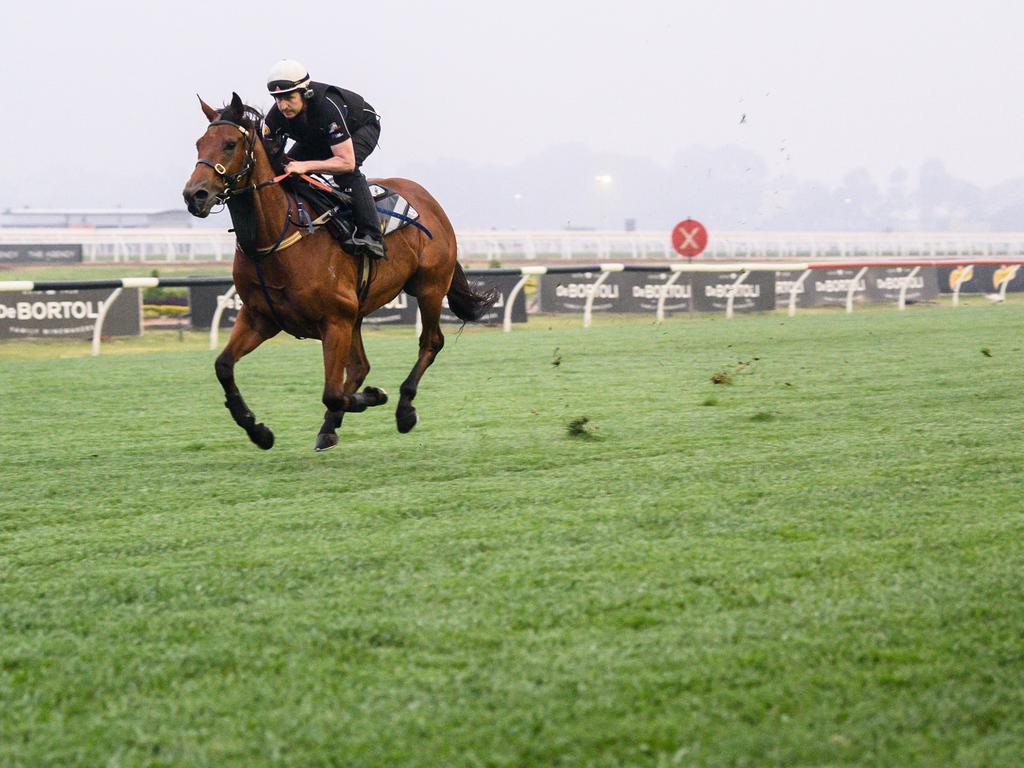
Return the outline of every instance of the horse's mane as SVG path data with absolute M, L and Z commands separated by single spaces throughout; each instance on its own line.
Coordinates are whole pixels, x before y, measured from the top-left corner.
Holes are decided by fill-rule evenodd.
M 243 125 L 255 135 L 262 143 L 275 173 L 282 173 L 284 160 L 284 141 L 276 137 L 265 135 L 263 130 L 265 119 L 264 113 L 257 108 L 238 102 L 238 106 L 232 102 L 224 106 L 220 112 L 220 118 Z

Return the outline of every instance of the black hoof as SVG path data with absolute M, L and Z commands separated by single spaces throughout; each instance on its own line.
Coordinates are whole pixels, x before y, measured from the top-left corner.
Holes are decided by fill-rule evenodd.
M 399 406 L 396 412 L 396 419 L 398 431 L 403 434 L 410 432 L 416 425 L 418 421 L 418 417 L 415 408 L 411 406 Z
M 339 441 L 338 435 L 335 433 L 323 433 L 318 434 L 315 446 L 315 451 L 320 452 L 328 450 L 338 445 Z
M 383 389 L 376 387 L 365 387 L 362 394 L 368 398 L 368 405 L 372 407 L 383 405 L 388 402 L 388 393 Z
M 260 448 L 264 450 L 268 450 L 273 447 L 275 438 L 273 432 L 265 424 L 258 423 L 248 433 L 250 440 Z

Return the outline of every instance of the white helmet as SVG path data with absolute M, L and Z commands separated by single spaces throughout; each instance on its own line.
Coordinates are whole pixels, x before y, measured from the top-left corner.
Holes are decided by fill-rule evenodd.
M 275 63 L 268 74 L 267 85 L 268 91 L 273 95 L 283 94 L 298 90 L 306 91 L 310 84 L 310 78 L 306 69 L 299 61 L 285 59 Z

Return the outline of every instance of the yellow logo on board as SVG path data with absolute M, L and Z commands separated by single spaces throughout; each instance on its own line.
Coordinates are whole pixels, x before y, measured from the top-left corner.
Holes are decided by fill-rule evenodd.
M 973 265 L 966 265 L 960 267 L 954 268 L 949 275 L 949 284 L 950 290 L 955 290 L 958 283 L 962 284 L 968 282 L 973 279 Z
M 1012 281 L 1016 276 L 1019 269 L 1019 265 L 1008 265 L 995 270 L 993 277 L 993 288 L 998 291 L 1003 284 Z

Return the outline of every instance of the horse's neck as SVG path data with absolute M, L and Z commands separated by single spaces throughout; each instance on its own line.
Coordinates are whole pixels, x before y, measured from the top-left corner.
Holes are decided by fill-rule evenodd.
M 238 242 L 244 252 L 251 256 L 256 256 L 258 248 L 273 246 L 287 225 L 288 211 L 288 202 L 285 194 L 279 185 L 273 184 L 248 194 L 232 198 L 227 202 Z M 250 182 L 256 184 L 272 179 L 274 175 L 271 165 L 261 144 L 257 141 L 254 151 L 254 167 Z

